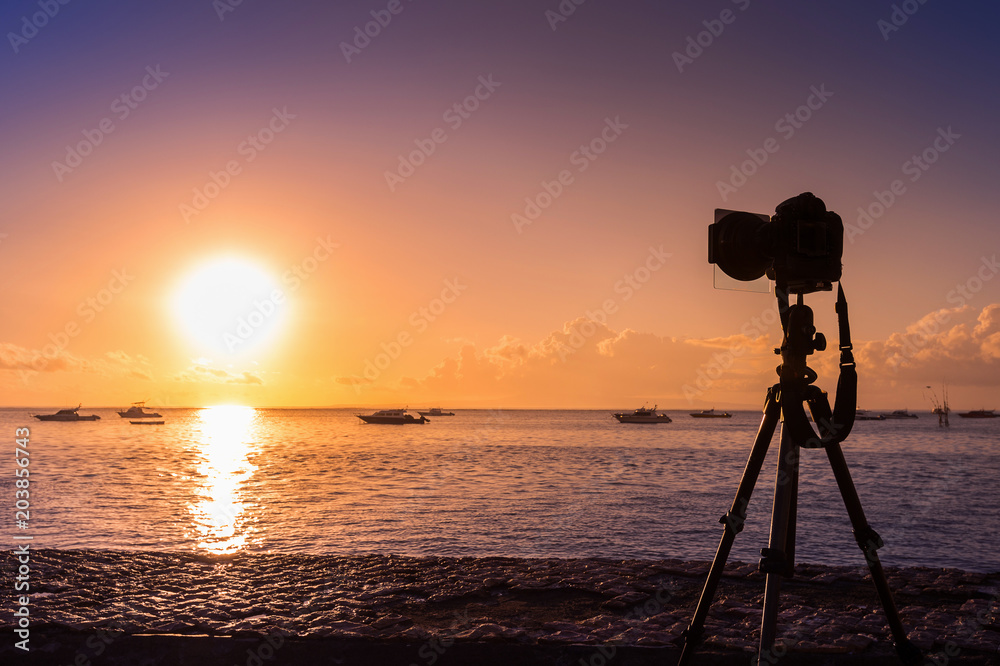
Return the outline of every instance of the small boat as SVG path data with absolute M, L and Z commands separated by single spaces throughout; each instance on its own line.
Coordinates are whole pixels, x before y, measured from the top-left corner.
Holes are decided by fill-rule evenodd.
M 37 419 L 44 421 L 60 421 L 64 422 L 79 421 L 95 421 L 100 419 L 100 415 L 90 415 L 82 416 L 77 413 L 82 405 L 78 405 L 78 408 L 66 409 L 60 410 L 54 414 L 44 415 L 32 415 Z
M 865 421 L 868 420 L 876 420 L 880 421 L 885 420 L 885 416 L 881 414 L 875 415 L 868 413 L 867 410 L 861 409 L 857 409 L 856 412 L 855 420 Z
M 731 414 L 727 412 L 716 413 L 713 408 L 708 410 L 704 410 L 700 412 L 690 413 L 690 416 L 696 418 L 731 418 Z
M 423 424 L 430 421 L 421 415 L 419 419 L 415 418 L 404 409 L 391 409 L 389 410 L 381 410 L 369 415 L 356 414 L 357 417 L 366 423 L 375 424 L 390 424 L 394 425 L 413 424 Z
M 166 422 L 163 420 L 130 420 L 130 424 L 141 425 L 161 425 Z
M 978 410 L 974 410 L 966 413 L 960 413 L 959 416 L 965 418 L 996 418 L 1000 417 L 1000 414 L 995 413 L 995 410 L 989 410 L 982 409 Z
M 913 419 L 918 418 L 917 414 L 910 413 L 906 409 L 902 410 L 895 410 L 890 413 L 886 413 L 880 414 L 881 417 L 888 420 L 899 419 Z
M 666 423 L 672 422 L 671 418 L 664 414 L 657 414 L 656 411 L 657 406 L 655 405 L 651 410 L 644 407 L 634 410 L 631 414 L 623 412 L 619 413 L 614 413 L 613 416 L 621 423 L 643 424 Z
M 422 416 L 454 416 L 454 412 L 443 412 L 441 408 L 436 407 L 434 408 L 430 408 L 429 411 L 419 411 L 418 409 L 418 414 Z
M 132 403 L 132 406 L 126 409 L 117 411 L 118 415 L 123 418 L 157 418 L 161 417 L 161 414 L 152 412 L 146 412 L 144 408 L 145 401 L 141 401 Z

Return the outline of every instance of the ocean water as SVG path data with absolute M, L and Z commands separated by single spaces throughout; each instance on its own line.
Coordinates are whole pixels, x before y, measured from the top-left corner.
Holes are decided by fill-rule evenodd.
M 81 410 L 103 416 L 98 422 L 48 423 L 31 420 L 28 409 L 0 409 L 0 426 L 14 449 L 15 427 L 30 427 L 30 520 L 27 530 L 18 530 L 8 510 L 7 535 L 33 535 L 32 547 L 333 554 L 392 553 L 407 555 L 712 559 L 723 529 L 717 520 L 730 507 L 760 420 L 760 412 L 737 412 L 732 419 L 696 419 L 675 411 L 671 425 L 619 425 L 607 411 L 462 410 L 422 426 L 382 426 L 361 424 L 354 411 L 229 408 L 159 410 L 167 422 L 161 426 L 135 426 L 108 409 Z M 936 417 L 923 412 L 917 420 L 858 422 L 843 448 L 869 521 L 887 544 L 879 553 L 887 566 L 932 566 L 991 572 L 1000 570 L 1000 511 L 996 510 L 1000 471 L 1000 421 L 953 418 L 951 428 L 938 428 Z M 841 565 L 864 564 L 823 450 L 802 450 L 796 554 L 798 561 Z M 730 560 L 754 562 L 767 542 L 778 444 L 777 431 Z M 14 505 L 14 455 L 1 466 L 0 495 Z

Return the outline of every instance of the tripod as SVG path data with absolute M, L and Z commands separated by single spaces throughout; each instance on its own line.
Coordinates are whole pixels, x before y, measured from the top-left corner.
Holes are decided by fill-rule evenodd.
M 736 535 L 743 529 L 747 506 L 766 456 L 779 416 L 783 418 L 768 547 L 761 550 L 760 570 L 766 574 L 759 652 L 760 658 L 773 653 L 776 631 L 781 579 L 793 575 L 800 448 L 824 448 L 851 521 L 855 539 L 865 558 L 889 624 L 897 653 L 905 665 L 917 665 L 923 660 L 920 650 L 907 638 L 877 553 L 883 542 L 867 521 L 840 445 L 852 428 L 856 412 L 857 376 L 851 345 L 846 301 L 842 287 L 838 287 L 837 311 L 839 324 L 841 358 L 836 403 L 832 412 L 825 392 L 812 385 L 818 375 L 806 365 L 806 356 L 826 348 L 826 339 L 813 327 L 813 313 L 798 294 L 796 304 L 788 306 L 788 291 L 779 284 L 776 290 L 784 337 L 781 348 L 774 351 L 781 354 L 782 363 L 777 369 L 781 381 L 767 390 L 762 420 L 732 506 L 720 520 L 725 528 L 691 623 L 684 633 L 684 644 L 678 666 L 688 664 L 702 636 L 707 615 Z M 820 435 L 816 435 L 805 414 L 803 402 L 808 402 L 814 421 L 819 425 Z

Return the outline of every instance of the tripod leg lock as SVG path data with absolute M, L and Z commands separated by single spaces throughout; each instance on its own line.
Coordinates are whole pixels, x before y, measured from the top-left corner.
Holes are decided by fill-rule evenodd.
M 884 546 L 884 542 L 875 530 L 868 525 L 866 525 L 862 528 L 854 530 L 854 537 L 860 549 L 868 556 L 875 553 L 876 551 Z
M 779 574 L 788 577 L 792 576 L 792 571 L 784 551 L 780 549 L 764 548 L 760 550 L 762 557 L 759 562 L 759 571 L 768 574 Z
M 740 533 L 744 528 L 746 516 L 740 512 L 730 510 L 730 511 L 720 517 L 719 522 L 725 526 L 728 531 L 732 531 L 734 536 Z

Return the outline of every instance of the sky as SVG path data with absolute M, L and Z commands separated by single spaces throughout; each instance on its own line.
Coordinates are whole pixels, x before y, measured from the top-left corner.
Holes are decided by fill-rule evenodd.
M 927 409 L 946 384 L 954 409 L 1000 408 L 1000 227 L 997 223 L 999 60 L 993 30 L 1000 8 L 983 2 L 823 2 L 739 0 L 676 3 L 590 0 L 477 2 L 402 0 L 276 3 L 257 0 L 99 1 L 11 0 L 1 8 L 0 105 L 0 277 L 0 404 L 12 406 L 114 406 L 145 399 L 158 406 L 208 405 L 541 408 L 758 408 L 774 375 L 781 335 L 773 295 L 716 289 L 706 244 L 716 208 L 772 214 L 778 202 L 811 191 L 845 220 L 843 278 L 859 365 L 861 407 Z M 834 295 L 816 292 L 805 297 L 835 351 Z M 810 357 L 822 388 L 835 392 L 836 352 Z

